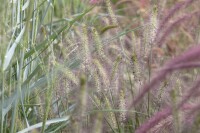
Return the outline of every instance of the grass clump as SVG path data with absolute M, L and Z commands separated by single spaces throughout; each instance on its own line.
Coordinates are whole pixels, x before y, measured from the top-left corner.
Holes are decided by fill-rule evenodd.
M 87 132 L 96 133 L 112 132 L 117 133 L 135 132 L 138 133 L 161 133 L 165 132 L 176 133 L 180 133 L 199 132 L 199 110 L 200 106 L 199 101 L 199 94 L 200 80 L 199 82 L 200 52 L 199 36 L 200 30 L 199 25 L 200 11 L 198 5 L 199 0 L 187 0 L 177 1 L 173 0 L 165 1 L 151 0 L 138 0 L 134 1 L 128 0 L 51 0 L 12 0 L 8 1 L 1 1 L 0 10 L 1 21 L 0 36 L 0 76 L 0 133 L 13 133 L 40 132 L 44 133 L 55 132 L 63 133 L 68 132 L 83 133 Z

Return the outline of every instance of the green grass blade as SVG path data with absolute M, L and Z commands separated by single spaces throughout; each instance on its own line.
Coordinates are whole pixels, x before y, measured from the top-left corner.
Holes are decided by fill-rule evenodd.
M 52 124 L 63 122 L 67 121 L 71 118 L 68 116 L 65 117 L 57 118 L 51 120 L 47 120 L 46 122 L 46 126 L 48 126 Z M 41 122 L 39 123 L 38 123 L 29 127 L 22 130 L 16 133 L 26 133 L 35 129 L 41 128 L 42 126 L 42 122 Z
M 43 50 L 47 49 L 50 45 L 52 41 L 53 42 L 62 32 L 66 30 L 66 32 L 69 32 L 70 29 L 75 22 L 79 20 L 87 14 L 87 13 L 93 9 L 94 8 L 91 8 L 89 9 L 75 17 L 73 20 L 69 21 L 69 23 L 68 23 L 61 28 L 57 33 L 55 33 L 49 37 L 49 38 L 45 40 L 41 43 L 34 47 L 36 48 L 32 49 L 25 54 L 25 59 L 29 57 L 36 52 L 34 51 L 37 50 L 35 51 Z
M 16 48 L 22 38 L 25 31 L 25 25 L 24 28 L 23 28 L 18 36 L 11 47 L 6 53 L 4 60 L 3 69 L 5 71 L 9 65 L 12 58 L 14 54 Z
M 36 88 L 45 87 L 47 83 L 47 78 L 44 76 L 40 78 L 35 82 L 28 88 L 27 88 L 25 84 L 22 85 L 22 89 L 21 90 L 22 94 L 20 95 L 22 95 L 22 99 L 24 99 L 28 94 L 29 93 L 33 92 Z M 4 103 L 3 104 L 3 116 L 5 116 L 12 107 L 14 102 L 15 101 L 20 98 L 17 94 L 17 89 L 9 98 L 5 99 Z M 0 104 L 2 104 L 1 102 Z

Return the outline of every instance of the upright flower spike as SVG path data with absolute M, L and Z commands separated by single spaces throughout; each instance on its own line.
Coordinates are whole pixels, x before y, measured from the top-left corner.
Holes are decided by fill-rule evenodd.
M 117 128 L 117 123 L 114 112 L 109 112 L 108 115 L 109 119 L 108 119 L 111 124 L 112 128 L 115 129 Z M 112 110 L 113 106 L 112 108 L 110 101 L 107 97 L 105 97 L 105 101 L 106 107 L 108 110 Z
M 104 51 L 104 47 L 100 36 L 97 30 L 95 29 L 97 28 L 92 27 L 92 33 L 94 40 L 95 44 L 95 48 L 97 51 L 98 57 L 101 61 L 105 61 L 106 63 L 110 64 L 111 60 L 108 58 L 107 57 Z
M 145 28 L 143 33 L 144 35 L 144 47 L 143 45 L 144 49 L 143 47 L 144 51 L 144 56 L 147 58 L 148 57 L 152 50 L 152 46 L 156 38 L 157 28 L 158 30 L 158 16 L 157 18 L 158 14 L 157 7 L 158 6 L 154 5 L 150 15 L 149 21 L 150 25 Z
M 157 7 L 158 6 L 154 5 L 150 20 L 151 25 L 150 28 L 150 43 L 152 43 L 155 39 L 157 33 L 158 27 L 159 21 L 158 23 L 158 19 L 157 15 L 158 17 L 158 12 Z
M 92 32 L 96 46 L 95 44 L 96 48 L 96 49 L 98 53 L 98 54 L 100 57 L 101 58 L 106 58 L 105 53 L 104 55 L 103 45 L 101 41 L 100 37 L 96 29 L 93 27 L 92 30 Z
M 110 0 L 106 0 L 105 3 L 106 1 L 106 7 L 107 5 L 108 12 L 111 18 L 113 24 L 118 26 L 119 25 L 116 17 L 113 11 Z
M 126 110 L 126 103 L 125 96 L 125 92 L 122 88 L 120 91 L 120 94 L 119 99 L 120 97 L 119 102 L 120 106 L 119 104 L 120 110 L 122 110 L 121 114 L 120 112 L 120 117 L 121 125 L 123 125 L 123 123 L 126 119 L 126 115 L 124 111 L 123 113 L 123 110 Z
M 94 97 L 94 101 L 97 106 L 100 107 L 101 107 L 101 103 L 102 103 L 99 97 L 97 97 L 97 95 L 92 96 Z
M 95 87 L 97 92 L 100 93 L 101 91 L 101 83 L 98 72 L 97 73 L 98 70 L 95 71 L 97 72 L 94 73 Z
M 102 78 L 103 82 L 105 86 L 105 89 L 104 89 L 106 93 L 110 84 L 110 79 L 109 81 L 108 75 L 106 71 L 102 65 L 99 61 L 100 60 L 94 59 L 93 62 L 99 72 L 99 74 Z
M 111 1 L 112 0 L 105 0 L 106 5 L 108 12 L 108 13 L 111 18 L 112 24 L 118 26 L 118 29 L 115 31 L 119 33 L 120 31 L 119 32 L 120 26 L 118 22 L 117 18 L 112 8 Z M 121 35 L 119 38 L 119 41 L 121 49 L 121 53 L 124 57 L 128 59 L 128 57 L 125 52 L 124 45 L 124 39 Z
M 87 65 L 89 65 L 91 58 L 91 56 L 89 47 L 88 34 L 87 27 L 84 23 L 82 26 L 82 33 L 83 47 L 84 61 L 87 68 Z

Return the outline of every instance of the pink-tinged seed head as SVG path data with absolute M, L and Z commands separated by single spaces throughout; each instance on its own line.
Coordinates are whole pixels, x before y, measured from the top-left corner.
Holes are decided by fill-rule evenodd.
M 140 126 L 136 131 L 135 133 L 148 133 L 150 130 L 151 129 L 161 122 L 161 121 L 166 119 L 167 118 L 172 115 L 172 109 L 171 107 L 167 107 L 158 112 L 147 121 Z M 182 107 L 178 108 L 182 110 L 180 111 L 188 111 L 194 108 L 194 106 L 193 105 L 185 104 L 183 105 L 182 106 Z
M 161 111 L 157 113 L 151 118 L 146 122 L 139 127 L 136 131 L 136 133 L 147 133 L 150 129 L 156 125 L 162 120 L 166 118 L 170 115 L 172 111 L 171 108 L 168 107 L 166 108 Z

